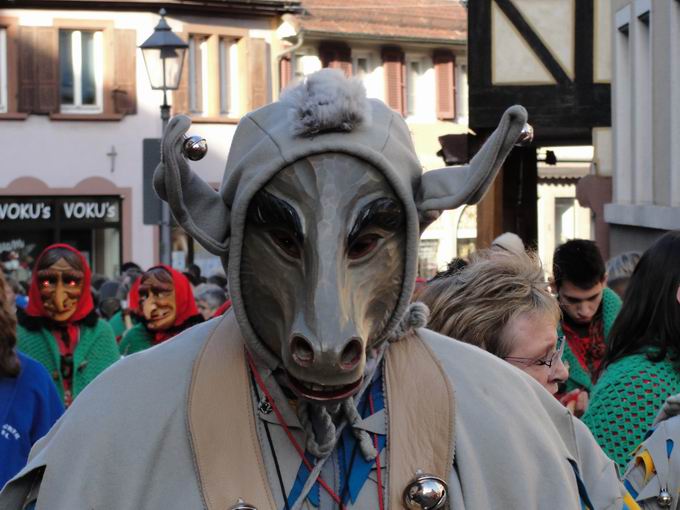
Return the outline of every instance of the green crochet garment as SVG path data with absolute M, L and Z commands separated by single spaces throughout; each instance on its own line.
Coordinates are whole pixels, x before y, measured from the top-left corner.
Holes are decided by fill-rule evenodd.
M 153 334 L 146 328 L 145 324 L 140 322 L 134 326 L 124 334 L 119 346 L 120 353 L 125 356 L 150 348 L 153 344 Z
M 100 373 L 120 358 L 113 332 L 106 321 L 99 319 L 94 327 L 80 326 L 80 337 L 74 353 L 74 370 L 72 384 L 73 399 Z M 47 329 L 31 330 L 18 325 L 17 329 L 18 339 L 17 347 L 20 351 L 40 362 L 52 377 L 62 400 L 64 399 L 60 357 L 56 341 L 53 336 Z
M 634 449 L 642 442 L 658 411 L 667 397 L 680 392 L 680 374 L 669 360 L 658 362 L 651 362 L 644 353 L 624 357 L 608 367 L 595 386 L 591 395 L 589 407 L 583 419 L 606 454 L 615 461 L 623 473 Z
M 126 332 L 126 326 L 124 318 L 122 311 L 118 311 L 109 319 L 108 323 L 112 327 L 116 340 L 120 341 Z M 137 316 L 133 314 L 130 314 L 131 321 L 133 326 L 140 322 Z
M 566 344 L 563 356 L 563 361 L 569 364 L 569 377 L 566 383 L 566 387 L 565 392 L 571 391 L 577 388 L 584 389 L 590 393 L 593 388 L 593 383 L 590 375 L 584 368 L 568 346 Z M 608 338 L 613 324 L 618 314 L 621 307 L 621 301 L 618 295 L 609 288 L 605 288 L 603 294 L 602 305 L 602 317 L 604 324 L 604 337 L 606 342 Z M 558 336 L 563 336 L 564 334 L 560 323 L 558 326 Z

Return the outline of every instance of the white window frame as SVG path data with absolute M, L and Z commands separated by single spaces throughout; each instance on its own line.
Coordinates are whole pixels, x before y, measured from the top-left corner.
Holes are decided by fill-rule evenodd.
M 209 106 L 208 102 L 209 98 L 208 84 L 209 80 L 208 73 L 208 36 L 204 36 L 200 34 L 193 34 L 189 39 L 188 72 L 188 82 L 189 110 L 192 115 L 203 116 L 207 115 L 209 110 Z M 196 76 L 200 72 L 201 80 L 201 98 L 200 105 L 197 104 Z M 201 57 L 200 64 L 200 69 L 196 69 L 196 52 L 200 52 Z M 196 49 L 196 37 L 203 38 Z
M 455 62 L 455 102 L 456 122 L 460 124 L 467 124 L 469 121 L 469 96 L 468 79 L 469 71 L 467 58 L 457 56 Z
M 378 64 L 379 60 L 374 52 L 367 50 L 356 50 L 352 49 L 352 68 L 353 76 L 359 78 L 358 65 L 360 59 L 365 59 L 367 66 L 367 70 L 365 75 L 361 80 L 365 87 L 368 97 L 384 100 L 384 80 L 382 72 L 382 67 Z
M 404 107 L 406 119 L 421 122 L 432 122 L 436 121 L 437 112 L 436 109 L 436 80 L 434 74 L 434 64 L 431 56 L 420 53 L 406 53 L 405 58 L 404 96 L 405 108 Z M 419 63 L 421 69 L 417 81 L 412 83 L 410 74 L 411 66 L 415 62 Z M 410 104 L 409 97 L 412 92 L 413 88 L 413 109 L 410 108 Z M 430 103 L 429 108 L 424 108 L 424 103 L 429 100 Z
M 293 77 L 294 81 L 300 80 L 308 75 L 321 69 L 322 65 L 317 53 L 315 49 L 310 47 L 303 47 L 295 52 L 292 59 Z
M 7 57 L 8 53 L 7 46 L 7 29 L 4 27 L 0 27 L 0 113 L 6 113 L 8 110 L 8 91 L 7 68 Z
M 101 30 L 91 30 L 69 29 L 65 28 L 61 30 L 71 31 L 71 52 L 74 90 L 73 93 L 74 100 L 73 104 L 60 104 L 60 112 L 65 113 L 94 114 L 103 113 L 103 68 L 104 56 L 103 33 Z M 82 32 L 93 32 L 95 83 L 95 105 L 82 105 Z
M 220 103 L 219 108 L 220 114 L 232 118 L 238 117 L 240 110 L 238 75 L 238 39 L 224 36 L 220 36 L 219 43 L 219 71 Z

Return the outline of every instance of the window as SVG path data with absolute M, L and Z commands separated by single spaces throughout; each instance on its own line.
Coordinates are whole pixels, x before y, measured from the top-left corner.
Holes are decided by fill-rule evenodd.
M 103 109 L 103 37 L 101 31 L 70 30 L 61 29 L 59 33 L 59 94 L 62 113 L 101 113 Z
M 436 119 L 436 87 L 432 59 L 424 56 L 407 56 L 405 66 L 405 112 L 406 116 L 417 120 L 430 121 Z
M 8 110 L 8 92 L 7 69 L 7 29 L 0 27 L 0 113 L 6 113 Z
M 467 62 L 462 62 L 456 61 L 456 92 L 455 96 L 456 108 L 455 110 L 456 114 L 456 119 L 458 123 L 466 124 L 468 121 L 468 91 L 467 68 Z
M 238 49 L 236 40 L 222 37 L 219 42 L 219 46 L 220 98 L 220 114 L 234 117 L 238 116 L 238 88 L 235 84 L 235 79 L 238 75 Z
M 298 81 L 308 75 L 321 69 L 322 65 L 320 60 L 317 55 L 305 52 L 300 52 L 295 54 L 293 66 L 294 71 L 293 74 L 294 80 Z
M 240 83 L 242 79 L 239 61 L 240 44 L 245 40 L 218 34 L 199 34 L 195 33 L 188 36 L 188 50 L 186 70 L 181 79 L 180 90 L 176 91 L 173 97 L 176 113 L 185 112 L 197 118 L 204 117 L 204 121 L 214 120 L 219 117 L 232 118 L 238 117 L 241 107 L 239 100 Z
M 477 235 L 477 205 L 466 205 L 461 214 L 458 222 L 456 235 L 457 239 L 457 256 L 460 258 L 466 258 L 476 249 Z
M 189 80 L 189 109 L 192 114 L 202 114 L 207 113 L 208 109 L 207 100 L 208 102 L 208 69 L 207 38 L 203 36 L 192 35 L 189 39 L 188 64 Z
M 376 66 L 376 59 L 373 53 L 364 51 L 352 51 L 352 72 L 353 76 L 359 78 L 363 83 L 367 93 L 368 98 L 384 99 L 384 87 L 382 73 L 382 69 Z
M 418 263 L 418 276 L 422 278 L 431 279 L 437 272 L 437 256 L 439 245 L 439 239 L 422 239 L 419 244 Z

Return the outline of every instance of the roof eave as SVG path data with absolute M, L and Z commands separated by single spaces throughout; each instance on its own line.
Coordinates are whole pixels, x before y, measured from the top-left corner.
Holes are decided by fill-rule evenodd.
M 302 29 L 307 40 L 312 39 L 349 39 L 358 40 L 400 43 L 408 43 L 431 44 L 459 46 L 465 46 L 467 43 L 467 39 L 453 39 L 413 36 L 399 36 L 376 34 L 372 34 L 348 32 L 334 32 L 306 29 L 303 24 Z

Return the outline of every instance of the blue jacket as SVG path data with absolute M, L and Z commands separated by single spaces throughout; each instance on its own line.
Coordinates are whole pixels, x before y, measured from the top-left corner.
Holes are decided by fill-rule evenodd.
M 31 448 L 36 441 L 46 434 L 64 411 L 63 405 L 52 380 L 43 366 L 33 359 L 18 353 L 21 365 L 20 373 L 17 378 L 0 377 L 0 488 L 22 468 L 26 463 Z

